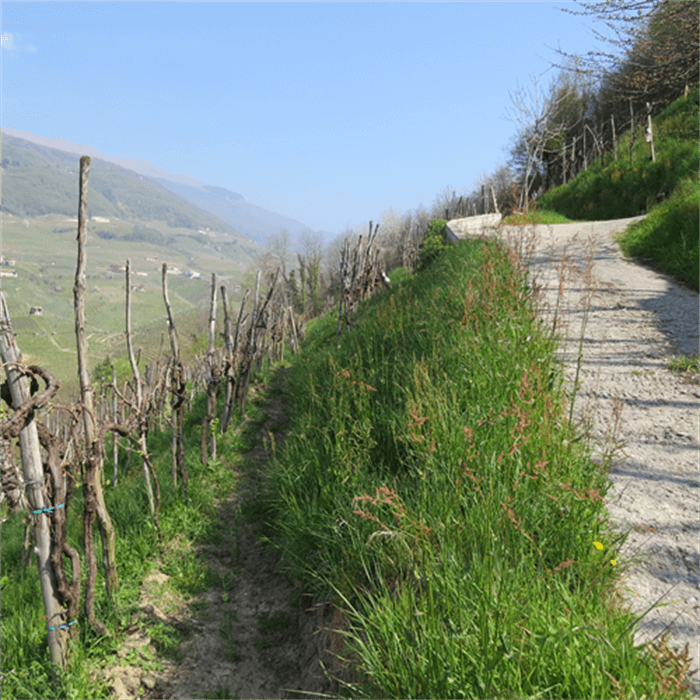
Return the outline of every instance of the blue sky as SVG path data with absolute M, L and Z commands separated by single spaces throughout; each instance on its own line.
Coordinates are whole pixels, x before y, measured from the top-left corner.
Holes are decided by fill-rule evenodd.
M 589 20 L 560 11 L 577 5 L 564 2 L 361 3 L 113 2 L 69 3 L 2 2 L 2 126 L 88 145 L 110 156 L 145 160 L 166 170 L 241 193 L 249 202 L 301 221 L 313 229 L 338 233 L 377 218 L 390 207 L 400 214 L 431 202 L 449 184 L 459 193 L 470 191 L 478 177 L 507 162 L 509 144 L 518 127 L 504 116 L 510 105 L 509 92 L 535 75 L 545 84 L 556 74 L 549 66 L 557 57 L 551 46 L 581 54 L 595 47 Z

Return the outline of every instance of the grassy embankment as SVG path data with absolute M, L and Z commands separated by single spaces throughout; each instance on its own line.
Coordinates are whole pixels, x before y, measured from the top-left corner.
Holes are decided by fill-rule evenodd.
M 310 328 L 305 349 L 292 368 L 288 393 L 294 426 L 271 470 L 267 505 L 270 528 L 306 589 L 335 598 L 348 615 L 348 651 L 357 664 L 360 683 L 351 690 L 352 697 L 600 697 L 669 696 L 649 654 L 633 647 L 632 619 L 615 605 L 613 587 L 620 570 L 614 560 L 624 537 L 609 529 L 602 501 L 608 486 L 604 469 L 589 462 L 578 426 L 568 424 L 560 370 L 554 358 L 556 342 L 538 322 L 522 270 L 497 246 L 464 241 L 438 259 L 425 273 L 394 283 L 395 289 L 360 312 L 357 327 L 336 341 L 332 314 Z
M 537 319 L 522 271 L 499 247 L 466 241 L 442 254 L 425 272 L 411 277 L 395 269 L 392 290 L 361 306 L 356 327 L 336 342 L 334 313 L 310 325 L 303 352 L 294 358 L 286 391 L 292 422 L 286 445 L 273 462 L 264 501 L 244 510 L 245 517 L 263 517 L 305 590 L 328 596 L 347 612 L 349 646 L 363 682 L 349 692 L 354 697 L 634 697 L 684 697 L 657 668 L 673 676 L 668 666 L 632 646 L 632 618 L 616 609 L 613 588 L 619 568 L 612 563 L 623 538 L 608 528 L 602 502 L 607 483 L 604 470 L 588 461 L 579 429 L 566 423 L 567 400 L 554 354 L 556 342 Z M 115 629 L 130 626 L 145 576 L 155 566 L 171 577 L 169 585 L 186 597 L 211 587 L 230 587 L 217 571 L 203 567 L 194 546 L 235 535 L 236 522 L 219 522 L 215 499 L 236 490 L 234 470 L 251 444 L 238 429 L 219 442 L 220 459 L 204 468 L 199 461 L 199 431 L 204 408 L 201 399 L 189 416 L 186 430 L 191 490 L 184 501 L 170 485 L 169 432 L 153 432 L 148 443 L 161 480 L 163 547 L 158 547 L 135 455 L 116 489 L 107 484 L 107 504 L 117 531 L 120 590 L 112 602 L 98 585 L 97 615 Z M 55 686 L 51 680 L 35 563 L 21 567 L 22 514 L 4 523 L 2 555 L 3 637 L 3 698 L 109 697 L 108 687 L 90 678 L 93 670 L 114 657 L 121 633 L 100 640 L 81 619 L 71 670 Z M 162 623 L 143 623 L 160 654 L 178 657 L 186 630 Z M 78 487 L 71 504 L 69 541 L 81 550 L 81 495 Z M 129 656 L 124 661 L 156 670 L 161 660 Z
M 631 132 L 621 135 L 618 147 L 618 158 L 603 168 L 596 162 L 569 184 L 554 189 L 541 196 L 538 201 L 539 208 L 558 212 L 575 220 L 601 220 L 634 216 L 649 212 L 646 219 L 631 226 L 618 239 L 624 255 L 647 260 L 664 272 L 672 275 L 697 291 L 699 287 L 700 191 L 698 180 L 699 155 L 698 144 L 698 105 L 700 93 L 696 88 L 685 98 L 680 98 L 667 107 L 653 122 L 656 162 L 651 162 L 650 147 L 645 140 L 645 123 L 635 128 L 632 165 L 629 158 Z

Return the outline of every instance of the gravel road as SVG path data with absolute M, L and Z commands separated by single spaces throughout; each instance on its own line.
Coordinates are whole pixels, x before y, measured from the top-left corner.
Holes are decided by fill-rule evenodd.
M 563 271 L 559 316 L 568 329 L 559 353 L 573 387 L 583 322 L 585 329 L 577 406 L 578 415 L 588 415 L 594 439 L 594 456 L 599 456 L 617 416 L 618 438 L 624 445 L 624 452 L 609 473 L 613 485 L 607 496 L 610 518 L 621 529 L 633 528 L 619 559 L 642 555 L 624 576 L 625 601 L 632 611 L 641 613 L 658 600 L 665 605 L 648 613 L 638 624 L 635 639 L 638 644 L 655 638 L 668 628 L 671 632 L 669 646 L 682 649 L 688 643 L 692 669 L 697 670 L 700 653 L 699 543 L 700 497 L 698 378 L 668 371 L 666 358 L 698 352 L 698 294 L 664 274 L 623 257 L 613 236 L 641 217 L 617 220 L 531 227 L 535 235 L 534 245 L 525 252 L 535 283 L 544 287 L 543 317 L 554 314 Z M 523 230 L 508 226 L 504 232 L 510 241 L 523 236 Z M 692 678 L 696 693 L 700 696 L 697 672 Z M 591 300 L 587 316 L 584 310 L 586 297 Z

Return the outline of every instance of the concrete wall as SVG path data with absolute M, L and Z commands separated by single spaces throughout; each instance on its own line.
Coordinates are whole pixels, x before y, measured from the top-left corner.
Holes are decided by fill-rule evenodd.
M 447 223 L 446 231 L 448 240 L 454 243 L 464 238 L 482 235 L 487 229 L 498 225 L 502 217 L 501 213 L 493 213 L 453 220 Z

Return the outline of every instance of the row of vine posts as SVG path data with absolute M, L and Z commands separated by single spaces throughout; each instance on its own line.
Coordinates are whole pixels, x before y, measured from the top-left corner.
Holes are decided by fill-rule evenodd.
M 630 137 L 629 148 L 629 162 L 632 167 L 634 147 L 636 143 L 636 127 L 646 120 L 645 139 L 649 144 L 651 161 L 656 162 L 656 151 L 652 119 L 654 104 L 646 101 L 646 114 L 642 117 L 635 113 L 633 101 L 629 99 L 629 120 L 622 124 L 616 124 L 614 114 L 610 114 L 609 131 L 606 126 L 606 122 L 602 121 L 593 127 L 585 120 L 579 133 L 565 139 L 559 148 L 553 150 L 543 149 L 542 155 L 548 171 L 547 180 L 551 186 L 566 184 L 575 178 L 580 172 L 588 170 L 589 164 L 593 163 L 596 159 L 600 159 L 601 167 L 605 167 L 605 153 L 610 152 L 615 161 L 618 157 L 618 132 L 629 130 Z M 686 87 L 685 97 L 689 94 Z M 606 138 L 606 130 L 609 134 Z
M 252 310 L 244 314 L 251 290 L 246 290 L 234 321 L 225 286 L 217 287 L 217 274 L 212 274 L 207 353 L 188 370 L 180 356 L 177 332 L 168 293 L 166 263 L 162 269 L 162 291 L 167 317 L 171 356 L 164 362 L 151 363 L 142 378 L 132 341 L 131 318 L 131 262 L 126 260 L 125 331 L 127 350 L 133 377 L 120 388 L 113 368 L 111 383 L 101 382 L 97 401 L 89 373 L 85 307 L 87 210 L 90 157 L 80 158 L 78 250 L 74 290 L 75 326 L 81 400 L 70 406 L 51 404 L 60 386 L 51 373 L 38 365 L 23 366 L 4 294 L 0 293 L 0 353 L 6 378 L 1 394 L 13 413 L 0 423 L 0 455 L 2 463 L 2 493 L 14 509 L 29 508 L 25 540 L 33 533 L 46 622 L 50 658 L 54 669 L 66 667 L 69 640 L 76 636 L 81 597 L 81 565 L 79 552 L 66 541 L 67 519 L 72 490 L 83 485 L 83 539 L 86 567 L 84 601 L 85 619 L 99 635 L 110 633 L 96 616 L 94 606 L 98 569 L 93 540 L 97 525 L 107 594 L 112 597 L 119 586 L 116 559 L 116 535 L 104 498 L 105 436 L 113 435 L 113 486 L 118 485 L 119 440 L 127 440 L 128 457 L 139 455 L 152 520 L 159 540 L 160 485 L 148 451 L 148 433 L 156 422 L 162 428 L 169 409 L 172 432 L 172 485 L 186 493 L 188 483 L 183 436 L 185 412 L 198 388 L 206 391 L 207 407 L 201 435 L 201 462 L 216 458 L 217 400 L 223 392 L 221 434 L 228 430 L 236 404 L 243 416 L 251 378 L 268 356 L 270 363 L 283 358 L 287 337 L 293 353 L 298 353 L 304 332 L 304 322 L 295 317 L 288 299 L 288 285 L 280 284 L 280 269 L 270 276 L 267 294 L 261 294 L 261 271 L 256 274 Z M 347 240 L 342 257 L 342 287 L 338 320 L 338 335 L 343 321 L 348 329 L 359 302 L 390 283 L 386 273 L 378 267 L 379 252 L 375 244 L 378 225 L 373 229 L 370 221 L 370 234 L 364 243 L 362 235 L 353 250 Z M 224 345 L 219 351 L 215 348 L 217 297 L 220 292 L 224 314 Z M 421 241 L 416 236 L 407 249 L 408 258 L 416 259 Z M 14 445 L 18 442 L 23 475 L 14 464 Z M 46 386 L 40 392 L 39 380 Z

